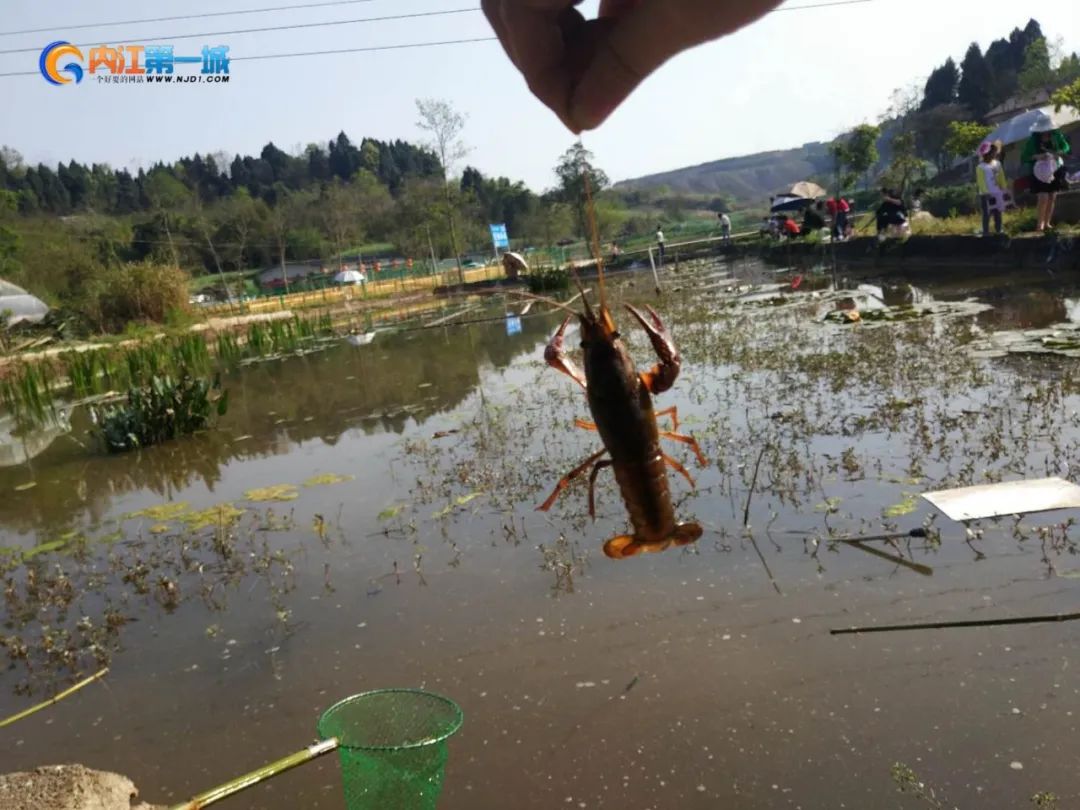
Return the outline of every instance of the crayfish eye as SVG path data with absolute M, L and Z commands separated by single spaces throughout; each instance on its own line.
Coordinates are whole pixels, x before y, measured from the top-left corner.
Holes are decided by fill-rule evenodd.
M 617 331 L 612 332 L 612 340 L 616 340 L 621 338 L 621 334 Z

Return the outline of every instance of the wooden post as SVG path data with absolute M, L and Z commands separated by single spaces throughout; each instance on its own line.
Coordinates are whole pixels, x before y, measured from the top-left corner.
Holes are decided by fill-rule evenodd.
M 654 278 L 656 292 L 659 293 L 662 291 L 658 275 L 657 266 L 654 257 L 653 248 L 649 246 L 648 251 L 650 264 Z

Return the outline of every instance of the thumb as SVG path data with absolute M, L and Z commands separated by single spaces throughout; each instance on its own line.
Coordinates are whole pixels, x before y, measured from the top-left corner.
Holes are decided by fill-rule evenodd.
M 655 17 L 670 17 L 663 9 L 668 2 L 641 5 L 615 20 L 608 18 L 609 28 L 591 44 L 591 59 L 582 71 L 570 99 L 570 117 L 577 129 L 592 129 L 602 123 L 646 77 L 686 46 L 678 32 L 670 28 L 662 32 L 657 30 Z

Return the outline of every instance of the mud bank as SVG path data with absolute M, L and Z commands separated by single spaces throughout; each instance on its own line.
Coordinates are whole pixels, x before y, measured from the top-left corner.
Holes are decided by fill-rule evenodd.
M 131 780 L 119 774 L 92 770 L 80 764 L 39 767 L 30 772 L 0 774 L 0 806 L 8 810 L 159 810 L 162 806 L 137 802 L 138 791 Z

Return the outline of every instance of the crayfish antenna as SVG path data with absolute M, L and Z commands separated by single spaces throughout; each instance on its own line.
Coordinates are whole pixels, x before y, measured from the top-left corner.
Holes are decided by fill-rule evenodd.
M 584 287 L 575 269 L 571 266 L 571 271 L 573 279 L 580 293 L 583 305 L 584 305 L 586 316 L 591 320 L 596 320 L 587 297 L 588 292 Z
M 585 161 L 582 170 L 584 189 L 586 200 L 586 208 L 588 219 L 591 251 L 597 267 L 598 277 L 599 300 L 601 312 L 607 311 L 603 267 L 603 260 L 600 249 L 598 228 L 596 220 L 594 203 L 592 195 L 590 176 L 590 165 Z M 584 153 L 584 147 L 581 139 L 579 138 L 578 144 Z

